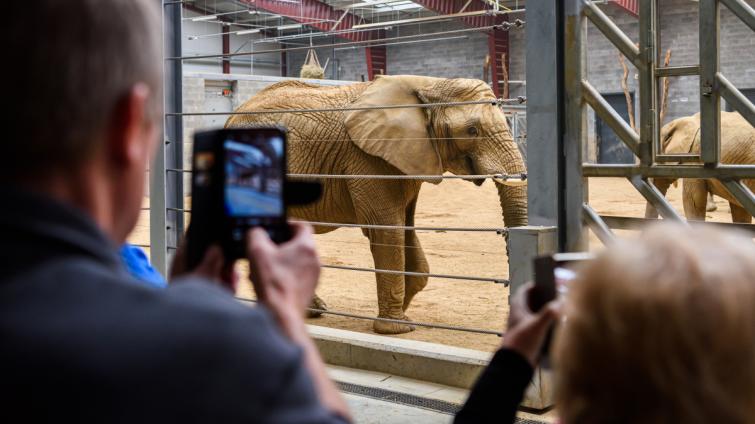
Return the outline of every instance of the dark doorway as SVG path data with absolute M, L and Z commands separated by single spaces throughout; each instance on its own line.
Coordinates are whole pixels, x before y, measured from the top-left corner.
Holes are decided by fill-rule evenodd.
M 633 153 L 605 122 L 596 116 L 595 130 L 597 138 L 597 155 L 598 163 L 603 164 L 631 164 L 635 163 L 635 157 Z M 626 99 L 624 93 L 612 93 L 610 94 L 603 94 L 604 99 L 608 102 L 625 121 L 629 123 L 629 117 Z M 633 106 L 634 104 L 634 93 L 630 93 Z
M 751 88 L 749 89 L 740 89 L 740 90 L 745 97 L 751 102 L 755 104 L 755 88 Z M 725 110 L 725 111 L 732 112 L 734 111 L 734 108 L 727 102 L 726 101 Z

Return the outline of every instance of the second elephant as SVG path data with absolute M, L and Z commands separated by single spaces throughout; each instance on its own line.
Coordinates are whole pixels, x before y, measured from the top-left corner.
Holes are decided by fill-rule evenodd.
M 755 128 L 737 112 L 721 112 L 721 163 L 728 164 L 755 164 Z M 718 180 L 690 179 L 686 177 L 683 181 L 683 203 L 685 216 L 690 220 L 705 220 L 707 194 L 711 193 L 727 200 L 730 204 L 733 223 L 750 223 L 752 217 Z M 677 119 L 664 126 L 661 133 L 661 137 L 663 149 L 666 154 L 700 154 L 700 117 L 698 113 L 692 116 Z M 665 195 L 669 187 L 676 179 L 656 178 L 653 184 Z M 646 204 L 646 218 L 657 218 L 657 213 L 651 204 Z M 750 190 L 755 190 L 755 180 L 743 180 Z
M 322 111 L 235 115 L 228 120 L 226 127 L 240 127 L 263 124 L 281 124 L 289 129 L 289 172 L 305 174 L 367 175 L 408 175 L 429 176 L 425 180 L 437 184 L 439 179 L 429 177 L 440 175 L 447 171 L 458 175 L 517 174 L 526 172 L 524 161 L 513 139 L 502 111 L 493 104 L 495 97 L 490 87 L 480 80 L 435 78 L 414 76 L 381 76 L 371 82 L 332 87 L 314 85 L 296 81 L 277 83 L 260 92 L 239 108 L 239 112 L 291 109 L 317 109 Z M 355 178 L 346 179 L 324 178 L 323 198 L 313 205 L 291 209 L 291 216 L 310 221 L 366 225 L 414 226 L 414 215 L 422 180 Z M 403 229 L 363 228 L 363 233 L 369 240 L 375 268 L 380 270 L 428 273 L 429 267 L 415 231 Z M 408 319 L 405 314 L 414 296 L 427 285 L 427 276 L 380 273 L 376 274 L 379 318 Z M 505 185 L 496 180 L 505 226 L 527 225 L 526 187 Z M 412 331 L 411 325 L 375 320 L 373 328 L 378 333 L 396 334 Z M 381 108 L 387 106 L 456 102 L 461 101 L 487 101 L 482 104 L 451 106 L 396 108 Z M 316 233 L 325 233 L 336 229 L 328 226 L 315 226 Z M 474 183 L 481 186 L 485 179 L 476 179 Z M 360 110 L 338 110 L 344 108 Z

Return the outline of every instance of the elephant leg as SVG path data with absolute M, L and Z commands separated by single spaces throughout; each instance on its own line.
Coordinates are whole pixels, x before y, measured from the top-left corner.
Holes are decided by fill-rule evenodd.
M 405 232 L 405 254 L 406 270 L 414 272 L 425 273 L 429 273 L 429 266 L 419 240 L 414 230 L 409 230 Z M 403 310 L 406 311 L 415 295 L 425 288 L 429 278 L 425 276 L 405 276 L 405 283 L 406 287 L 403 306 Z M 411 203 L 407 209 L 405 222 L 407 226 L 414 226 L 414 217 L 417 198 Z
M 405 271 L 404 230 L 390 230 L 376 229 L 367 231 L 375 266 L 378 269 Z M 404 275 L 398 275 L 383 273 L 376 273 L 378 305 L 378 318 L 385 318 L 406 320 L 403 307 L 405 295 L 405 280 Z M 385 334 L 398 334 L 405 333 L 415 330 L 413 325 L 381 321 L 374 321 L 373 328 L 376 333 Z
M 653 179 L 652 183 L 665 197 L 667 192 L 670 185 L 676 183 L 676 180 L 672 179 L 664 179 L 661 178 L 657 179 Z M 651 203 L 647 202 L 646 205 L 645 218 L 654 219 L 658 217 L 658 213 L 655 208 Z
M 706 208 L 708 189 L 706 181 L 701 179 L 683 179 L 683 197 L 684 213 L 688 220 L 693 220 L 704 221 L 706 216 Z
M 321 311 L 326 310 L 327 310 L 327 305 L 320 297 L 315 294 L 309 306 L 310 310 L 307 311 L 307 318 L 316 318 L 322 316 L 323 313 Z M 312 309 L 317 309 L 313 311 Z M 316 310 L 320 310 L 320 311 L 316 311 Z
M 733 223 L 743 223 L 750 224 L 752 221 L 752 217 L 748 211 L 742 207 L 731 202 L 730 203 L 731 212 L 732 218 Z
M 713 212 L 717 210 L 717 205 L 715 201 L 713 193 L 708 193 L 707 203 L 706 210 L 708 212 Z
M 414 272 L 425 273 L 429 273 L 429 266 L 419 240 L 415 231 L 407 231 L 405 235 L 406 239 L 406 270 Z M 403 305 L 403 310 L 406 311 L 415 295 L 425 288 L 429 278 L 425 276 L 405 276 L 406 287 Z

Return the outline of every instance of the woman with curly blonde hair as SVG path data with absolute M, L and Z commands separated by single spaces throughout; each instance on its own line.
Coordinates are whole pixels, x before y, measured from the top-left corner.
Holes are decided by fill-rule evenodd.
M 639 239 L 619 242 L 579 269 L 563 305 L 552 304 L 537 314 L 522 309 L 523 301 L 512 304 L 512 314 L 519 316 L 504 338 L 502 351 L 517 353 L 531 374 L 549 323 L 563 313 L 551 355 L 556 379 L 557 410 L 562 424 L 589 423 L 738 423 L 755 422 L 755 244 L 750 237 L 708 228 L 661 225 L 648 228 Z M 500 371 L 493 377 L 486 370 L 469 399 L 470 410 L 461 412 L 459 418 L 476 416 L 476 422 L 504 422 L 493 404 L 483 413 L 481 398 L 496 396 L 475 393 L 479 388 L 490 392 L 497 383 L 500 393 L 512 392 L 510 380 L 502 379 L 501 368 L 508 374 L 523 367 L 510 357 L 507 364 L 491 362 L 491 367 Z M 529 379 L 514 390 L 521 395 Z M 502 414 L 512 418 L 513 411 Z M 501 398 L 496 405 L 507 404 Z

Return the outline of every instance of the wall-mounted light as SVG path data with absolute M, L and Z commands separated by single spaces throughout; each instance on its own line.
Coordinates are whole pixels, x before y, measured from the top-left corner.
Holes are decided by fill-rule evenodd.
M 259 29 L 251 29 L 249 30 L 245 30 L 239 31 L 234 34 L 238 35 L 243 35 L 260 33 L 262 31 Z
M 217 19 L 217 15 L 205 15 L 207 16 L 202 16 L 190 19 L 193 21 L 191 22 L 197 22 L 213 20 Z

